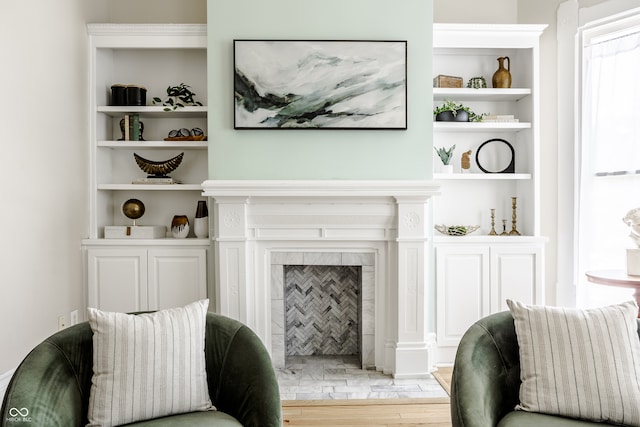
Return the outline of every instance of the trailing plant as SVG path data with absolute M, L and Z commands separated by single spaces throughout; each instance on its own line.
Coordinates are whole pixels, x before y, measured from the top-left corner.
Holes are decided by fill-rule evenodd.
M 164 111 L 170 111 L 187 106 L 202 106 L 202 103 L 193 98 L 197 95 L 191 91 L 191 86 L 181 83 L 176 86 L 169 86 L 167 89 L 167 97 L 164 101 L 158 97 L 153 97 L 153 104 L 161 103 L 165 106 Z
M 434 149 L 440 158 L 444 165 L 449 165 L 449 163 L 453 155 L 453 152 L 456 146 L 455 144 L 452 146 L 447 150 L 443 147 L 439 148 L 434 147 Z
M 450 99 L 445 99 L 442 105 L 435 107 L 433 111 L 434 117 L 438 114 L 444 112 L 450 111 L 455 118 L 459 111 L 464 111 L 468 113 L 470 122 L 481 122 L 483 118 L 487 113 L 478 114 L 472 111 L 469 107 L 462 104 L 454 101 Z

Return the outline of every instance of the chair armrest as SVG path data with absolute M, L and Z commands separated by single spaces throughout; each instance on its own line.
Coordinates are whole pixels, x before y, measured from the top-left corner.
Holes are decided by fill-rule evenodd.
M 452 426 L 457 427 L 483 427 L 496 426 L 503 417 L 512 410 L 519 401 L 520 369 L 517 338 L 512 317 L 509 312 L 501 312 L 484 318 L 472 325 L 464 335 L 457 350 L 452 377 L 451 394 L 451 404 Z
M 205 342 L 205 355 L 207 363 L 207 378 L 211 400 L 216 408 L 235 417 L 244 427 L 282 427 L 281 405 L 278 384 L 270 357 L 260 338 L 247 326 L 233 319 L 208 312 Z
M 0 417 L 0 426 L 11 425 L 24 425 L 60 427 L 85 426 L 87 412 L 86 401 L 75 373 L 69 360 L 56 344 L 45 340 L 31 351 L 16 370 L 6 391 Z

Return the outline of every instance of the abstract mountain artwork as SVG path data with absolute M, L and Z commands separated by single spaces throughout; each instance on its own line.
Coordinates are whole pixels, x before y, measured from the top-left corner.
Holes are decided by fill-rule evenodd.
M 235 100 L 234 129 L 392 129 L 403 130 L 407 128 L 407 41 L 298 41 L 276 40 L 234 40 L 234 96 Z

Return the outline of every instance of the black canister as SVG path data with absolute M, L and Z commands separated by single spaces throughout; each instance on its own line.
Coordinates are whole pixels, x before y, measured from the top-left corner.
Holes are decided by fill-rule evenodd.
M 126 88 L 126 93 L 127 105 L 132 106 L 142 106 L 146 105 L 146 94 L 147 90 L 144 87 L 136 85 L 127 85 Z
M 113 84 L 111 87 L 111 101 L 110 105 L 115 106 L 122 106 L 127 105 L 126 85 L 121 84 Z

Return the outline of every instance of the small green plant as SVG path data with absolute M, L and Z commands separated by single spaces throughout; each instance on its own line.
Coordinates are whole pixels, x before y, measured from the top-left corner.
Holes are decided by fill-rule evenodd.
M 194 99 L 196 94 L 191 91 L 191 86 L 181 83 L 176 86 L 169 86 L 167 89 L 167 97 L 164 101 L 158 97 L 153 97 L 153 104 L 161 103 L 165 106 L 164 111 L 170 111 L 187 106 L 202 106 L 202 103 Z
M 435 107 L 433 111 L 434 117 L 438 114 L 444 112 L 450 111 L 455 118 L 459 111 L 464 111 L 468 113 L 470 123 L 471 122 L 481 122 L 483 118 L 488 113 L 477 114 L 470 109 L 470 107 L 464 105 L 456 102 L 450 99 L 445 99 L 442 105 Z
M 443 147 L 439 148 L 434 147 L 434 149 L 440 158 L 444 165 L 449 165 L 449 163 L 453 155 L 453 152 L 455 148 L 455 144 L 452 146 L 447 150 Z

